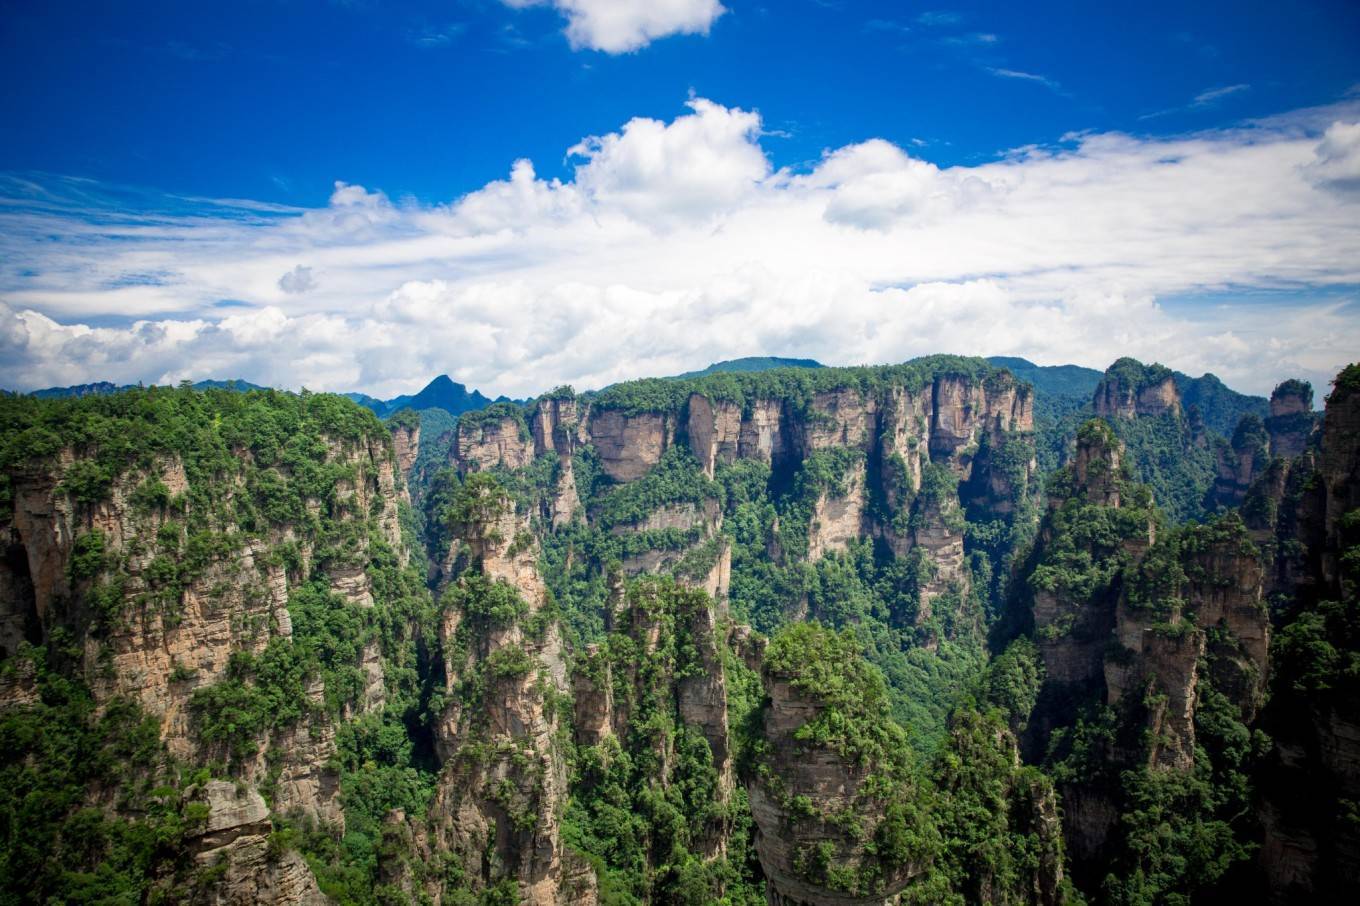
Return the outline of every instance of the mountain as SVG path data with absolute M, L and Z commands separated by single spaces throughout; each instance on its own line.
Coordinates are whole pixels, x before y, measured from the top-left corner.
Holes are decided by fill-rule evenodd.
M 49 388 L 34 391 L 29 395 L 42 399 L 52 399 L 73 398 L 94 395 L 108 395 L 134 389 L 139 385 L 118 385 L 105 381 L 95 383 Z M 268 389 L 244 380 L 234 379 L 230 380 L 204 380 L 191 384 L 194 390 L 222 389 L 240 392 Z
M 149 388 L 55 399 L 0 396 L 0 865 L 0 899 L 17 902 L 475 904 L 706 903 L 882 906 L 915 903 L 1077 904 L 1357 901 L 1360 758 L 1360 366 L 1339 374 L 1319 423 L 1308 384 L 1288 380 L 1274 392 L 1270 417 L 1244 416 L 1221 509 L 1182 520 L 1183 459 L 1212 453 L 1206 428 L 1185 410 L 1174 372 L 1122 358 L 1099 378 L 1061 468 L 1044 477 L 1036 469 L 1036 389 L 987 360 L 934 355 L 888 367 L 718 372 L 681 380 L 638 380 L 580 396 L 568 388 L 451 417 L 443 408 L 400 411 L 386 421 L 344 396 Z
M 1188 409 L 1192 407 L 1197 408 L 1206 427 L 1226 439 L 1232 436 L 1237 425 L 1244 416 L 1251 415 L 1264 419 L 1270 416 L 1269 401 L 1264 397 L 1243 394 L 1229 388 L 1213 374 L 1206 374 L 1196 379 L 1179 372 L 1172 372 L 1183 405 Z
M 986 359 L 993 364 L 1007 368 L 1018 378 L 1032 384 L 1038 394 L 1048 396 L 1056 395 L 1082 397 L 1089 400 L 1102 376 L 1102 371 L 1075 365 L 1041 366 L 1019 357 L 993 356 Z
M 490 399 L 476 390 L 469 392 L 465 385 L 455 382 L 445 374 L 435 378 L 415 395 L 402 395 L 385 401 L 360 393 L 349 393 L 347 397 L 372 410 L 381 417 L 386 417 L 402 409 L 410 408 L 415 410 L 442 409 L 455 417 L 469 411 L 479 410 L 499 401 L 509 401 L 504 397 Z
M 785 358 L 779 357 L 745 357 L 737 359 L 721 361 L 711 364 L 704 369 L 673 376 L 671 380 L 685 380 L 723 372 L 743 373 L 764 371 L 779 368 L 824 368 L 823 364 L 811 359 Z

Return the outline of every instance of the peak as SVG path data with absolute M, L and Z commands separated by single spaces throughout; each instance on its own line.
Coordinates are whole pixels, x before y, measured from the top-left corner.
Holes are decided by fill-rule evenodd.
M 455 382 L 446 374 L 442 374 L 432 379 L 420 392 L 451 390 L 466 390 L 465 385 Z

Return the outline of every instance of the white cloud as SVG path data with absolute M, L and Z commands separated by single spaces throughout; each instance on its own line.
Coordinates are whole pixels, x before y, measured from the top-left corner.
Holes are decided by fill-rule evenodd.
M 1000 78 L 1033 82 L 1044 86 L 1055 92 L 1062 93 L 1062 87 L 1060 83 L 1048 77 L 1038 74 L 1006 68 L 989 67 L 988 72 Z
M 584 139 L 567 153 L 587 161 L 576 170 L 575 186 L 600 209 L 616 209 L 639 221 L 699 218 L 731 208 L 754 191 L 757 183 L 768 175 L 770 166 L 759 146 L 760 124 L 759 114 L 724 107 L 700 98 L 687 103 L 694 115 L 682 117 L 669 124 L 646 118 L 634 118 L 620 132 Z
M 585 389 L 627 377 L 674 372 L 741 355 L 788 354 L 843 364 L 894 361 L 926 353 L 1010 354 L 1103 367 L 1122 354 L 1154 359 L 1196 375 L 1210 369 L 1236 387 L 1262 393 L 1287 375 L 1323 382 L 1360 349 L 1360 259 L 1359 118 L 1354 107 L 1293 114 L 1245 128 L 1160 140 L 1113 133 L 1084 135 L 1055 148 L 1024 148 L 982 165 L 939 167 L 879 138 L 829 150 L 806 171 L 775 170 L 763 153 L 760 115 L 697 98 L 672 122 L 641 118 L 570 148 L 571 178 L 542 180 L 529 160 L 515 161 L 508 176 L 442 206 L 393 203 L 381 192 L 339 182 L 328 206 L 303 212 L 222 201 L 179 215 L 92 212 L 87 191 L 66 205 L 50 187 L 15 185 L 0 203 L 0 386 L 23 389 L 104 379 L 122 382 L 238 377 L 272 385 L 396 395 L 444 371 L 487 392 L 528 395 L 567 381 Z
M 1225 97 L 1249 90 L 1251 85 L 1243 83 L 1205 90 L 1197 95 L 1193 101 L 1193 106 L 1210 106 Z
M 1360 122 L 1354 123 L 1335 122 L 1329 127 L 1315 149 L 1315 159 L 1305 168 L 1312 178 L 1323 184 L 1348 189 L 1360 189 Z
M 726 11 L 719 0 L 502 0 L 506 5 L 517 8 L 550 4 L 567 18 L 566 34 L 573 48 L 586 48 L 616 54 L 638 50 L 654 40 L 676 34 L 708 34 L 713 22 Z

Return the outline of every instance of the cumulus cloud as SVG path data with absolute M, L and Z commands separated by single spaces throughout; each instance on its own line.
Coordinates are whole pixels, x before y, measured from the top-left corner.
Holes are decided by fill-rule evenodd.
M 726 11 L 719 0 L 502 0 L 506 5 L 516 8 L 550 5 L 567 18 L 566 36 L 573 47 L 598 50 L 613 54 L 635 51 L 660 38 L 676 34 L 708 34 L 713 22 Z
M 1008 354 L 1101 367 L 1125 353 L 1198 374 L 1210 369 L 1240 389 L 1267 393 L 1275 381 L 1294 374 L 1322 383 L 1359 350 L 1360 200 L 1354 191 L 1360 111 L 1344 108 L 1169 139 L 1092 133 L 973 166 L 940 167 L 880 138 L 831 149 L 807 168 L 775 170 L 762 150 L 762 122 L 756 112 L 694 98 L 673 121 L 640 118 L 569 148 L 570 176 L 543 180 L 529 160 L 515 161 L 507 175 L 444 205 L 394 204 L 383 192 L 341 182 L 325 207 L 302 211 L 228 202 L 167 214 L 92 209 L 88 191 L 70 205 L 54 201 L 53 187 L 13 187 L 0 207 L 0 386 L 22 389 L 103 379 L 124 382 L 236 377 L 279 386 L 396 395 L 442 372 L 487 392 L 528 395 L 567 381 L 584 389 L 631 377 L 693 369 L 718 359 L 757 354 L 801 355 L 839 364 L 897 361 L 925 353 Z

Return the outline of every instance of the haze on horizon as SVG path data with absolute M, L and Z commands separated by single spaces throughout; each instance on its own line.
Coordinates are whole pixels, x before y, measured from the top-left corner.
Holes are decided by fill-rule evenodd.
M 202 4 L 191 10 L 136 3 L 116 13 L 63 1 L 12 5 L 0 21 L 0 111 L 12 137 L 0 151 L 0 386 L 20 390 L 101 380 L 158 383 L 215 378 L 389 396 L 415 391 L 441 372 L 490 395 L 528 396 L 564 382 L 587 388 L 753 354 L 813 358 L 828 364 L 889 363 L 937 351 L 1103 367 L 1126 354 L 1263 394 L 1284 377 L 1306 377 L 1321 389 L 1360 347 L 1360 10 L 1342 1 L 1273 8 L 1147 6 L 1134 23 L 1092 11 L 1051 16 L 989 7 L 801 0 L 776 7 L 732 0 L 428 2 Z

